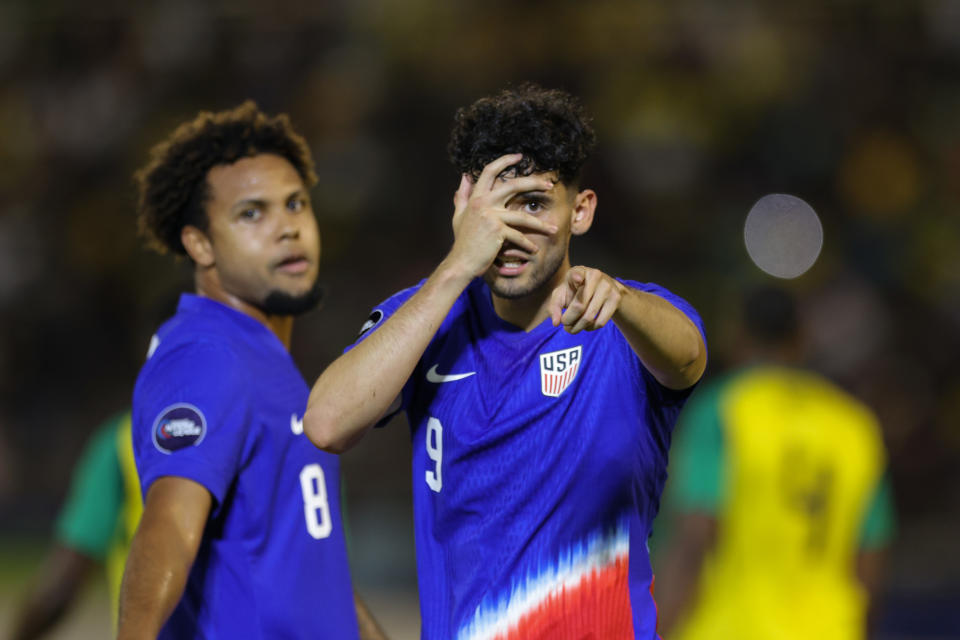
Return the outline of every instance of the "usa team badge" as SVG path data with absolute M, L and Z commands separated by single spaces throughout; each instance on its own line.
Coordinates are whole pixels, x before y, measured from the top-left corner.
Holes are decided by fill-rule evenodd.
M 541 389 L 544 395 L 550 397 L 558 397 L 567 389 L 576 377 L 581 362 L 582 344 L 572 348 L 548 353 L 540 354 Z
M 206 431 L 205 419 L 201 411 L 191 404 L 182 403 L 172 405 L 161 411 L 154 424 L 153 431 L 154 444 L 159 451 L 169 454 L 187 447 L 199 444 L 204 438 Z

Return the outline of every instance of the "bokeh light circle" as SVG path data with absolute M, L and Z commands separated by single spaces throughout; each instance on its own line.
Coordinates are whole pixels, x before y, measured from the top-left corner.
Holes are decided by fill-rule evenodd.
M 770 275 L 784 279 L 796 278 L 811 268 L 819 256 L 823 243 L 823 229 L 818 216 L 811 206 L 800 198 L 786 194 L 769 194 L 759 199 L 748 213 L 744 228 L 744 239 L 748 255 L 757 267 Z

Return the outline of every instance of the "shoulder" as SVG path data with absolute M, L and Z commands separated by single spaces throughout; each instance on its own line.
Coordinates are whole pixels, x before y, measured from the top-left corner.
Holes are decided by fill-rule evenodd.
M 831 380 L 817 372 L 791 367 L 769 366 L 757 366 L 744 371 L 732 381 L 730 395 L 746 398 L 746 402 L 755 402 L 761 398 L 781 399 L 792 402 L 802 399 L 807 410 L 816 410 L 820 416 L 828 417 L 831 423 L 847 426 L 859 431 L 879 432 L 879 423 L 874 413 L 866 404 Z
M 804 371 L 799 373 L 806 381 L 811 394 L 816 394 L 824 404 L 829 406 L 835 411 L 846 418 L 850 423 L 859 425 L 861 428 L 869 430 L 879 429 L 878 419 L 871 408 L 855 396 L 824 376 L 817 373 Z
M 427 279 L 422 279 L 416 284 L 401 290 L 393 294 L 381 302 L 378 306 L 393 309 L 395 309 L 401 306 L 421 289 Z
M 384 319 L 389 317 L 417 292 L 426 280 L 422 280 L 417 284 L 399 291 L 374 306 L 369 315 L 361 327 L 357 336 L 358 339 L 364 336 L 379 325 Z
M 200 387 L 225 388 L 245 385 L 248 371 L 238 345 L 226 335 L 191 331 L 188 335 L 172 332 L 162 337 L 143 367 L 137 381 L 137 391 L 154 391 L 164 388 Z

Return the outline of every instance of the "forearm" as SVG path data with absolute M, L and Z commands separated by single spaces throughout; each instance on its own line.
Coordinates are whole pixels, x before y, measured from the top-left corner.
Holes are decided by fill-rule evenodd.
M 11 640 L 28 640 L 41 637 L 59 621 L 75 600 L 87 577 L 97 564 L 93 559 L 62 544 L 57 544 L 46 559 L 33 587 L 23 602 L 19 611 L 16 615 L 11 636 Z
M 714 517 L 703 514 L 691 514 L 682 517 L 677 523 L 677 531 L 674 541 L 668 551 L 662 565 L 657 572 L 655 595 L 658 607 L 659 631 L 664 637 L 668 637 L 693 603 L 703 564 L 708 553 L 715 543 L 717 526 Z
M 193 556 L 188 550 L 169 537 L 164 538 L 156 529 L 141 528 L 133 539 L 130 553 L 127 559 L 121 591 L 118 630 L 118 640 L 141 638 L 156 638 L 160 629 L 172 612 L 183 593 Z
M 325 450 L 341 452 L 349 448 L 374 424 L 383 416 L 398 395 L 453 304 L 472 278 L 471 274 L 452 266 L 445 259 L 419 290 L 372 334 L 350 351 L 342 355 L 323 372 L 311 391 L 303 423 L 305 432 L 313 443 Z
M 685 389 L 698 381 L 706 367 L 706 348 L 699 330 L 685 314 L 661 297 L 621 285 L 623 296 L 613 319 L 647 369 L 665 386 L 672 389 Z
M 201 542 L 206 521 L 212 506 L 212 497 L 203 486 L 191 480 L 172 476 L 157 479 L 149 489 L 142 517 L 127 557 L 120 596 L 118 630 L 118 640 L 128 640 L 144 638 L 154 639 L 182 596 L 189 574 Z
M 386 640 L 387 636 L 374 618 L 364 602 L 354 590 L 354 600 L 361 640 Z

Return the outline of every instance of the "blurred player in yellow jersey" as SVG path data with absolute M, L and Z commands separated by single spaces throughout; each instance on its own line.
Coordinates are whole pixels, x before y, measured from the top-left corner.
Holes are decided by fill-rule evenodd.
M 878 584 L 883 553 L 893 534 L 893 510 L 885 473 L 886 459 L 878 421 L 868 408 L 824 378 L 797 366 L 801 353 L 797 315 L 793 299 L 783 290 L 767 288 L 745 297 L 743 325 L 748 338 L 741 354 L 748 365 L 702 388 L 691 399 L 680 418 L 671 455 L 670 479 L 665 500 L 665 510 L 679 514 L 664 564 L 657 568 L 657 592 L 663 638 L 667 640 L 784 640 L 791 639 L 844 640 L 865 638 L 868 603 Z
M 105 422 L 90 439 L 74 471 L 67 499 L 58 516 L 52 545 L 17 613 L 10 636 L 11 640 L 29 640 L 41 637 L 53 627 L 79 595 L 89 576 L 102 564 L 106 567 L 112 614 L 115 623 L 120 583 L 129 546 L 142 512 L 140 488 L 132 453 L 130 413 L 126 412 Z

